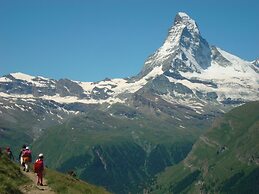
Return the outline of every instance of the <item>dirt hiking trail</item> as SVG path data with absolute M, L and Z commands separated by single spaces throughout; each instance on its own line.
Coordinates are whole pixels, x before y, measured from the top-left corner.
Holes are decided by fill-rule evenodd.
M 43 186 L 39 186 L 36 184 L 37 180 L 37 175 L 31 171 L 29 172 L 24 172 L 21 168 L 21 172 L 30 179 L 32 180 L 32 182 L 27 184 L 20 187 L 21 191 L 25 194 L 56 194 L 47 184 L 47 183 L 46 179 L 43 179 Z

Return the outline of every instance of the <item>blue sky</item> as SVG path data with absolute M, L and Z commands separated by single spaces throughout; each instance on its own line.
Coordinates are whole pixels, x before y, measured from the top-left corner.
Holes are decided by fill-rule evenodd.
M 111 78 L 128 77 L 135 75 L 140 71 L 147 57 L 163 44 L 164 40 L 177 12 L 185 12 L 197 22 L 202 35 L 211 45 L 215 45 L 246 60 L 253 60 L 259 57 L 259 0 L 220 0 L 214 1 L 200 0 L 115 0 L 17 0 L 0 0 L 0 76 L 15 72 L 21 72 L 32 75 L 41 76 L 57 79 L 64 78 L 83 81 L 98 81 L 107 77 Z

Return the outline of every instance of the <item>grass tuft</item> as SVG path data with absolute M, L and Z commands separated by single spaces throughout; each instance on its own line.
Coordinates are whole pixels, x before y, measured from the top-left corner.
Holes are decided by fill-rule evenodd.
M 0 193 L 3 194 L 19 194 L 23 193 L 19 190 L 19 186 L 23 185 L 29 182 L 30 182 L 30 180 L 22 174 L 19 167 L 15 163 L 10 160 L 4 155 L 3 155 L 1 156 L 0 157 Z
M 46 179 L 48 180 L 48 184 L 56 193 L 65 194 L 72 194 L 70 193 L 77 194 L 110 194 L 104 188 L 95 186 L 82 181 L 71 176 L 59 173 L 50 169 L 46 169 Z

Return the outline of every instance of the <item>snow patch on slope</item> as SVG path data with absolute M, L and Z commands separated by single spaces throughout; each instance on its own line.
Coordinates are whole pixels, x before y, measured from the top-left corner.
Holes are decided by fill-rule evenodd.
M 39 82 L 41 81 L 36 81 L 34 80 L 36 77 L 32 76 L 22 73 L 18 72 L 19 73 L 15 73 L 9 74 L 13 77 L 18 80 L 22 80 L 32 84 L 36 86 L 37 87 L 46 87 L 46 84 Z M 41 77 L 37 77 L 37 78 L 39 78 L 45 82 L 45 81 L 49 81 L 49 79 Z
M 13 81 L 8 78 L 4 77 L 0 77 L 0 82 L 11 82 Z
M 84 93 L 89 94 L 95 87 L 99 88 L 108 89 L 114 92 L 113 95 L 116 96 L 117 96 L 122 93 L 133 93 L 137 91 L 145 85 L 148 81 L 148 80 L 160 75 L 163 74 L 162 66 L 158 66 L 160 67 L 155 67 L 152 71 L 141 79 L 135 82 L 129 82 L 128 80 L 124 79 L 117 79 L 107 80 L 101 81 L 97 83 L 89 82 L 76 82 L 83 88 L 84 92 Z
M 74 96 L 70 96 L 62 97 L 59 95 L 58 94 L 54 96 L 48 96 L 46 95 L 38 97 L 34 97 L 34 96 L 30 94 L 28 95 L 18 94 L 14 94 L 10 95 L 6 93 L 0 92 L 0 97 L 2 97 L 16 100 L 19 99 L 25 100 L 28 99 L 30 100 L 35 99 L 40 99 L 54 101 L 60 103 L 68 104 L 73 103 L 79 103 L 90 104 L 94 104 L 111 103 L 109 104 L 118 103 L 123 103 L 124 101 L 117 98 L 111 98 L 104 100 L 86 99 L 79 99 L 78 97 Z
M 181 83 L 186 86 L 193 90 L 203 91 L 208 92 L 216 92 L 219 96 L 219 100 L 223 100 L 227 98 L 239 99 L 243 99 L 244 96 L 246 96 L 246 100 L 257 100 L 259 96 L 259 91 L 258 93 L 259 85 L 259 74 L 254 71 L 251 66 L 252 64 L 237 57 L 228 53 L 227 52 L 217 48 L 220 53 L 229 61 L 231 62 L 231 65 L 226 66 L 222 66 L 215 61 L 212 61 L 211 66 L 204 70 L 199 73 L 195 72 L 191 73 L 192 72 L 180 72 L 181 75 L 186 78 L 188 78 L 184 80 L 176 80 L 172 78 L 167 78 L 171 81 Z M 201 83 L 193 83 L 187 80 L 199 80 L 212 82 L 216 84 L 217 88 L 210 87 Z

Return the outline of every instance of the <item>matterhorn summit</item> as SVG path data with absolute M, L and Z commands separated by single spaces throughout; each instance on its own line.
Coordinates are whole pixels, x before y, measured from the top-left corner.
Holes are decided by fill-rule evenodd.
M 142 73 L 146 74 L 152 70 L 156 66 L 163 66 L 164 71 L 171 69 L 175 71 L 194 72 L 201 72 L 202 69 L 205 69 L 210 66 L 211 62 L 211 51 L 209 45 L 206 40 L 202 38 L 196 22 L 185 13 L 179 12 L 175 17 L 173 25 L 170 29 L 167 37 L 165 41 L 161 47 L 152 55 L 148 59 L 145 63 Z
M 189 30 L 195 33 L 199 34 L 199 30 L 197 25 L 196 22 L 185 13 L 184 12 L 180 12 L 175 16 L 174 25 L 179 25 L 177 24 L 184 25 L 189 29 L 187 30 Z

